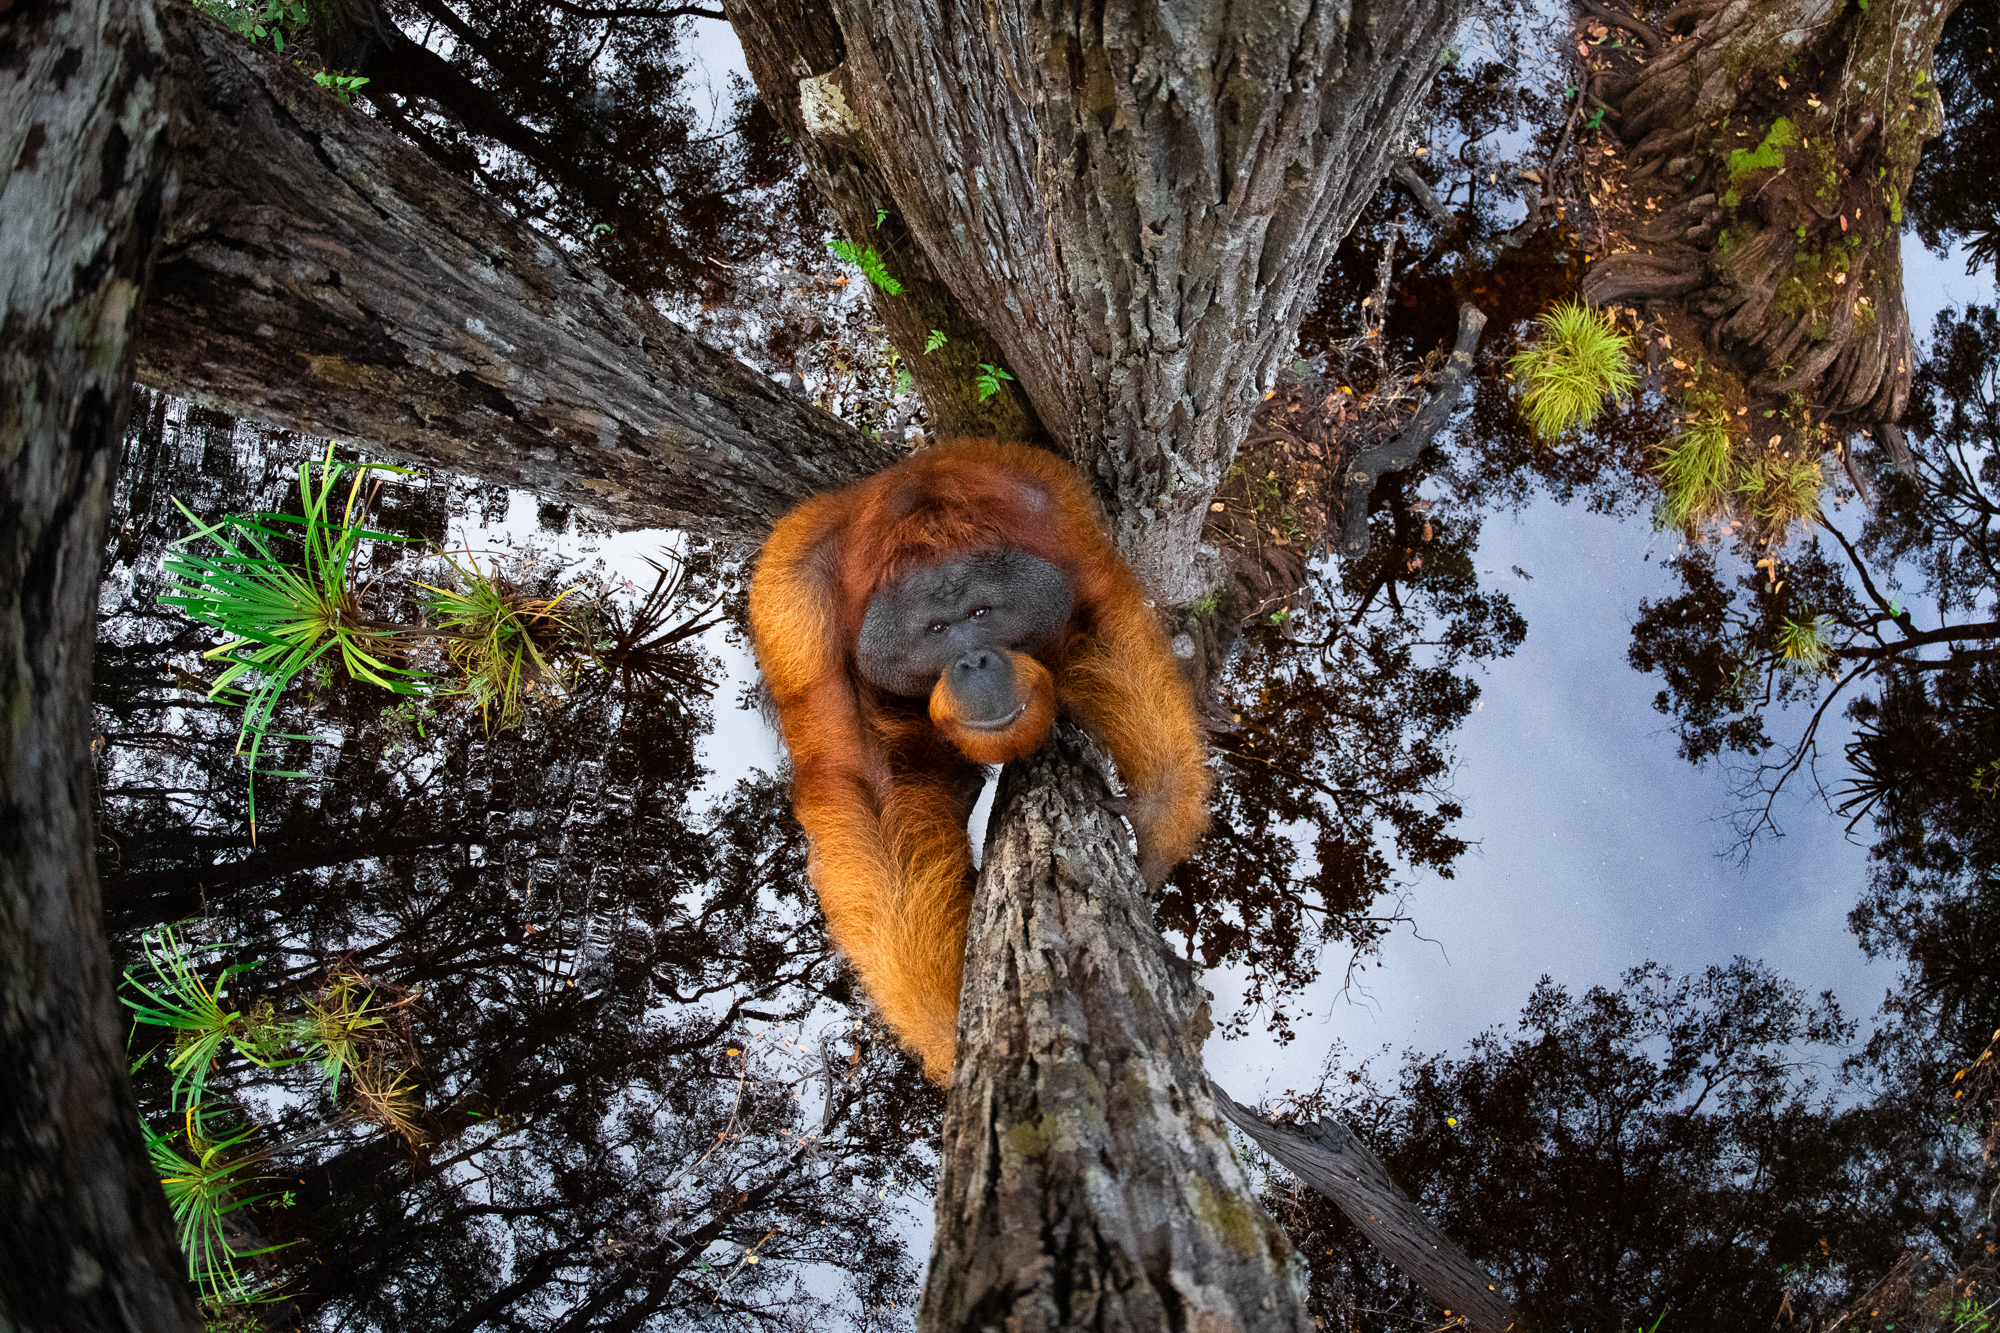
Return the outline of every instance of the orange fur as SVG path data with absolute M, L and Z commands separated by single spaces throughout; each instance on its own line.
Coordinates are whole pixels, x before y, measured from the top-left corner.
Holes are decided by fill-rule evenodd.
M 929 697 L 929 717 L 948 741 L 967 758 L 978 764 L 996 765 L 1025 758 L 1034 753 L 1053 727 L 1056 715 L 1056 692 L 1053 674 L 1032 656 L 1010 651 L 1015 673 L 1017 699 L 1025 694 L 1026 711 L 1005 728 L 985 731 L 964 726 L 958 716 L 958 702 L 942 675 Z
M 776 525 L 759 558 L 750 593 L 750 629 L 792 761 L 795 812 L 809 838 L 809 872 L 835 944 L 850 958 L 873 1002 L 934 1079 L 946 1081 L 953 1063 L 972 873 L 964 825 L 979 791 L 980 764 L 1025 757 L 1044 741 L 1061 706 L 1108 748 L 1126 788 L 1143 871 L 1154 884 L 1193 849 L 1206 828 L 1209 782 L 1193 700 L 1139 583 L 1104 535 L 1085 479 L 1052 454 L 1023 445 L 955 441 L 926 450 L 864 482 L 802 504 Z M 949 692 L 939 688 L 928 702 L 887 695 L 857 675 L 853 650 L 873 594 L 909 573 L 974 551 L 1023 550 L 1061 568 L 1074 585 L 1074 610 L 1067 630 L 1033 657 L 1014 653 L 1016 686 L 1029 710 L 1003 732 L 959 728 Z

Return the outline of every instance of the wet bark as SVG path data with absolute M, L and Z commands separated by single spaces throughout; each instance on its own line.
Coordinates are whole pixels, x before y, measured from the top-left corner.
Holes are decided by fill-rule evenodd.
M 533 491 L 628 527 L 667 525 L 755 533 L 810 494 L 870 474 L 899 456 L 680 327 L 482 196 L 376 122 L 340 105 L 284 60 L 246 46 L 182 8 L 162 9 L 162 26 L 190 95 L 178 154 L 184 198 L 163 237 L 148 306 L 138 330 L 141 381 L 266 424 L 352 441 L 379 457 L 429 465 Z
M 1592 301 L 1647 304 L 1654 314 L 1683 313 L 1740 386 L 1741 430 L 1788 453 L 1817 456 L 1854 430 L 1897 421 L 1908 399 L 1912 354 L 1899 257 L 1901 210 L 1923 142 L 1943 125 L 1930 73 L 1933 46 L 1958 0 L 1858 7 L 1843 0 L 1782 0 L 1761 5 L 1696 0 L 1673 7 L 1661 29 L 1602 5 L 1590 4 L 1582 32 L 1599 31 L 1593 79 L 1624 152 L 1622 163 L 1601 180 L 1613 251 L 1594 264 L 1582 288 Z
M 1213 577 L 1198 544 L 1207 504 L 1295 333 L 1333 251 L 1391 165 L 1394 141 L 1419 103 L 1462 7 L 1454 0 L 1392 0 L 1360 8 L 1158 1 L 1108 10 L 1047 0 L 836 0 L 810 5 L 744 0 L 729 7 L 767 100 L 796 107 L 811 84 L 809 130 L 864 160 L 936 277 L 984 327 L 1054 441 L 1098 481 L 1119 545 L 1165 605 L 1190 604 Z M 819 44 L 759 50 L 779 11 L 808 10 Z M 844 187 L 821 172 L 821 186 L 838 203 Z
M 93 858 L 90 688 L 107 473 L 132 395 L 128 324 L 144 291 L 153 239 L 174 191 L 164 139 L 168 121 L 162 43 L 148 9 L 111 0 L 49 0 L 0 8 L 0 470 L 0 943 L 0 1065 L 8 1082 L 0 1113 L 0 1326 L 28 1332 L 196 1329 L 160 1184 L 148 1162 L 129 1085 Z
M 1215 1102 L 1221 1114 L 1312 1189 L 1329 1199 L 1368 1240 L 1437 1302 L 1448 1318 L 1462 1318 L 1475 1333 L 1505 1333 L 1520 1326 L 1514 1312 L 1491 1276 L 1462 1252 L 1406 1195 L 1374 1153 L 1339 1122 L 1274 1124 L 1215 1088 Z
M 1037 756 L 1003 775 L 973 911 L 956 1066 L 945 1120 L 937 1228 L 919 1327 L 940 1333 L 976 1330 L 1305 1330 L 1302 1279 L 1288 1240 L 1263 1208 L 1233 1152 L 1202 1068 L 1202 1045 L 1209 1029 L 1205 1000 L 1189 965 L 1173 955 L 1155 927 L 1123 824 L 1102 808 L 1104 761 L 1083 735 L 1065 723 Z

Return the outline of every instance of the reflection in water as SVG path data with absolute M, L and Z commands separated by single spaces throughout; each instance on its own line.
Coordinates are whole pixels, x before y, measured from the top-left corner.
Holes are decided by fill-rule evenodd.
M 1819 781 L 1842 816 L 1872 823 L 1869 881 L 1849 921 L 1865 950 L 1903 968 L 1883 1008 L 1857 1027 L 1751 960 L 1680 977 L 1652 964 L 1578 998 L 1546 978 L 1521 1012 L 1521 1033 L 1495 1029 L 1453 1055 L 1411 1052 L 1382 1079 L 1336 1047 L 1318 1090 L 1295 1102 L 1306 1116 L 1334 1110 L 1372 1142 L 1474 1256 L 1491 1266 L 1538 1325 L 1603 1329 L 1695 1321 L 1712 1328 L 1972 1329 L 1991 1319 L 2000 1014 L 1991 975 L 2000 950 L 2000 829 L 1995 518 L 2000 518 L 2000 323 L 1979 307 L 1940 319 L 1914 377 L 1907 452 L 1892 432 L 1857 438 L 1834 460 L 1812 525 L 1757 523 L 1751 493 L 1665 563 L 1681 588 L 1633 608 L 1631 665 L 1657 674 L 1686 759 L 1747 758 L 1746 833 L 1766 827 L 1778 784 Z M 1435 231 L 1401 186 L 1386 188 L 1342 252 L 1304 343 L 1332 365 L 1346 349 L 1336 333 L 1369 324 L 1367 301 L 1391 293 L 1381 339 L 1392 362 L 1447 343 L 1454 300 L 1472 298 L 1493 316 L 1470 409 L 1410 474 L 1376 486 L 1375 539 L 1413 573 L 1415 523 L 1447 535 L 1494 509 L 1522 509 L 1538 492 L 1644 522 L 1660 503 L 1654 451 L 1676 433 L 1675 408 L 1660 386 L 1703 357 L 1699 335 L 1657 341 L 1639 401 L 1550 449 L 1530 437 L 1501 364 L 1525 321 L 1574 288 L 1573 255 L 1553 226 L 1518 248 L 1491 239 L 1519 215 L 1497 215 L 1489 189 L 1553 147 L 1562 120 L 1556 99 L 1522 101 L 1512 73 L 1469 62 L 1439 78 L 1440 121 L 1457 129 L 1458 153 L 1431 152 L 1418 168 L 1464 214 Z M 1233 844 L 1321 838 L 1326 827 L 1288 795 L 1316 785 L 1364 810 L 1366 793 L 1319 779 L 1310 747 L 1286 743 L 1323 721 L 1286 687 L 1339 680 L 1333 626 L 1366 627 L 1350 574 L 1336 613 L 1258 632 L 1231 685 L 1269 707 L 1251 735 L 1224 736 L 1224 800 L 1259 760 L 1272 785 L 1232 804 L 1228 848 L 1200 865 L 1212 878 L 1172 903 L 1185 917 L 1213 910 L 1196 946 L 1217 957 L 1259 933 L 1276 946 L 1249 963 L 1252 1000 L 1284 996 L 1300 921 L 1340 921 L 1349 940 L 1366 942 L 1368 891 L 1349 896 L 1294 869 L 1291 845 L 1267 866 Z M 1948 29 L 1941 60 L 1956 161 L 1938 156 L 1910 202 L 1920 234 L 1972 238 L 1974 261 L 1991 259 L 1991 174 L 1964 169 L 1991 152 L 1991 7 L 1966 6 Z M 1313 1268 L 1315 1313 L 1339 1327 L 1402 1328 L 1439 1313 L 1324 1202 L 1293 1188 L 1266 1197 Z M 1510 116 L 1527 125 L 1532 152 L 1511 161 L 1481 143 Z M 1366 720 L 1380 685 L 1332 691 L 1324 716 Z M 1813 744 L 1841 701 L 1856 727 L 1844 751 Z M 1328 662 L 1285 656 L 1289 636 L 1307 639 Z M 1588 580 L 1594 551 L 1575 551 L 1575 579 Z M 1464 714 L 1433 710 L 1446 730 Z M 1798 853 L 1764 844 L 1759 859 Z
M 260 783 L 258 845 L 247 840 L 237 710 L 206 700 L 206 633 L 160 602 L 162 542 L 183 530 L 169 493 L 203 514 L 277 509 L 311 446 L 156 399 L 126 443 L 112 525 L 118 547 L 104 584 L 98 691 L 101 868 L 108 919 L 126 966 L 136 965 L 141 932 L 181 920 L 190 939 L 216 947 L 204 963 L 255 962 L 231 987 L 233 1002 L 294 1012 L 338 971 L 417 997 L 407 1011 L 418 1151 L 358 1114 L 352 1075 L 329 1088 L 309 1066 L 266 1069 L 227 1058 L 210 1075 L 211 1139 L 256 1122 L 260 1173 L 285 1195 L 250 1210 L 238 1250 L 305 1240 L 257 1260 L 300 1323 L 454 1328 L 575 1310 L 676 1323 L 734 1309 L 784 1327 L 873 1326 L 877 1310 L 908 1306 L 916 1268 L 895 1235 L 896 1196 L 929 1182 L 938 1100 L 904 1059 L 852 1024 L 845 981 L 824 943 L 781 781 L 756 773 L 704 810 L 691 807 L 709 701 L 657 691 L 659 652 L 631 655 L 510 731 L 488 731 L 471 708 L 438 698 L 419 715 L 408 700 L 327 673 L 286 706 L 273 730 L 300 737 L 276 766 L 312 775 Z M 370 522 L 437 542 L 454 513 L 504 514 L 506 497 L 450 483 L 389 486 Z M 733 588 L 734 572 L 699 547 L 689 550 L 692 605 Z M 610 612 L 605 637 L 629 648 L 658 638 L 642 599 Z M 139 1072 L 142 1106 L 170 1133 L 164 1050 Z M 691 657 L 676 681 L 717 674 Z M 549 556 L 523 582 L 557 576 Z M 381 577 L 399 553 L 378 546 Z

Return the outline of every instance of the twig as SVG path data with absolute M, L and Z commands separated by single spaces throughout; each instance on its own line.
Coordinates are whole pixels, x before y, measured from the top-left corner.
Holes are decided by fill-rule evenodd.
M 1447 228 L 1454 226 L 1459 220 L 1440 200 L 1435 192 L 1416 170 L 1409 160 L 1400 160 L 1391 169 L 1391 176 L 1410 193 L 1424 213 L 1440 226 Z

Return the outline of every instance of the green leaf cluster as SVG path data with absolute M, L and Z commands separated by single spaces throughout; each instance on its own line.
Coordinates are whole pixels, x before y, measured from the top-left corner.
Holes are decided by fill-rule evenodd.
M 168 1100 L 181 1124 L 164 1135 L 141 1121 L 149 1157 L 167 1195 L 190 1280 L 211 1316 L 280 1298 L 274 1282 L 240 1262 L 284 1247 L 236 1248 L 224 1219 L 274 1196 L 273 1191 L 248 1192 L 267 1179 L 257 1174 L 270 1152 L 253 1144 L 255 1125 L 225 1131 L 210 1127 L 220 1113 L 207 1096 L 207 1078 L 229 1052 L 265 1070 L 311 1062 L 337 1090 L 344 1073 L 363 1117 L 419 1143 L 407 1071 L 388 1070 L 374 1049 L 386 1028 L 373 986 L 348 971 L 338 969 L 297 1016 L 280 1016 L 267 1001 L 245 1007 L 229 1002 L 229 980 L 254 969 L 253 963 L 223 965 L 212 983 L 204 979 L 195 959 L 217 947 L 194 944 L 168 925 L 140 940 L 149 977 L 126 970 L 124 1004 L 135 1013 L 135 1038 L 142 1027 L 162 1028 L 172 1036 L 167 1065 L 173 1076 Z
M 280 54 L 285 50 L 285 34 L 287 30 L 297 31 L 308 22 L 308 12 L 304 0 L 194 0 L 196 8 L 242 38 L 255 42 L 269 40 Z
M 1713 403 L 1695 413 L 1662 451 L 1656 467 L 1664 492 L 1659 521 L 1663 527 L 1678 528 L 1719 515 L 1727 507 L 1731 475 L 1731 439 L 1726 412 L 1719 403 Z
M 1004 369 L 991 363 L 979 363 L 981 372 L 976 381 L 978 392 L 978 400 L 982 403 L 1001 390 L 1003 381 L 1011 381 L 1015 378 Z
M 892 296 L 902 295 L 905 289 L 899 281 L 889 274 L 880 256 L 872 246 L 860 246 L 842 237 L 827 242 L 827 248 L 843 261 L 856 266 L 875 287 Z
M 1521 411 L 1539 440 L 1550 444 L 1572 428 L 1589 425 L 1612 398 L 1631 392 L 1639 383 L 1625 335 L 1618 330 L 1607 313 L 1576 300 L 1560 304 L 1540 317 L 1537 337 L 1509 360 L 1506 370 L 1522 387 Z
M 364 618 L 351 569 L 363 542 L 405 540 L 353 523 L 361 486 L 370 471 L 403 472 L 407 469 L 335 461 L 331 444 L 319 465 L 301 464 L 298 475 L 303 514 L 225 515 L 211 525 L 174 500 L 195 530 L 174 543 L 164 569 L 175 581 L 159 600 L 222 632 L 229 640 L 203 656 L 229 664 L 211 687 L 209 697 L 244 706 L 237 753 L 246 755 L 251 774 L 249 813 L 253 839 L 255 835 L 254 778 L 279 697 L 290 682 L 332 652 L 350 676 L 397 693 L 418 693 L 424 673 L 388 664 L 406 646 L 400 627 L 379 625 Z M 331 507 L 335 486 L 348 475 L 352 478 L 339 518 Z M 296 540 L 303 552 L 297 563 L 281 557 L 274 543 Z

